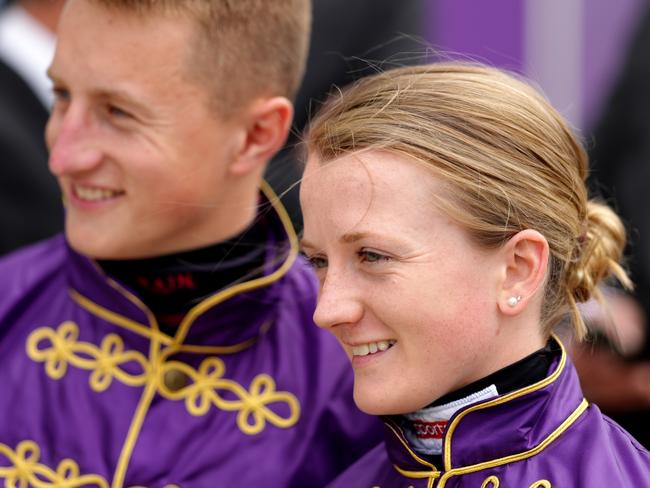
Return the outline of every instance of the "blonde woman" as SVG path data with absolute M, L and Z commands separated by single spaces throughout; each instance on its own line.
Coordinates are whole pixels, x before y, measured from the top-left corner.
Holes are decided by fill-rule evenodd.
M 382 416 L 386 427 L 385 441 L 335 482 L 335 487 L 500 487 L 505 488 L 650 487 L 650 455 L 633 438 L 584 399 L 574 368 L 552 330 L 566 316 L 579 339 L 587 332 L 576 305 L 597 294 L 597 285 L 611 274 L 628 287 L 630 282 L 619 263 L 626 236 L 616 213 L 601 203 L 588 200 L 586 189 L 587 161 L 583 148 L 560 115 L 528 84 L 499 70 L 476 65 L 448 63 L 397 69 L 364 80 L 329 101 L 314 120 L 305 140 L 309 155 L 300 196 L 305 219 L 303 249 L 319 275 L 321 288 L 314 321 L 335 335 L 350 358 L 355 375 L 354 400 L 363 411 Z

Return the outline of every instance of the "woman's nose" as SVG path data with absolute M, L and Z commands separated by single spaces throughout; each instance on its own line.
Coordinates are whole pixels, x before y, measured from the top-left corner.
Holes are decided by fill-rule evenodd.
M 363 317 L 363 305 L 358 290 L 354 287 L 350 278 L 346 278 L 340 274 L 328 272 L 320 291 L 316 308 L 313 317 L 316 324 L 322 328 L 329 328 L 345 324 L 355 324 Z

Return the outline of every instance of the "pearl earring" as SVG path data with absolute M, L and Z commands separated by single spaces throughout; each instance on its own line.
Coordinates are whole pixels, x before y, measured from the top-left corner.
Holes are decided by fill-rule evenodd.
M 508 298 L 507 303 L 510 307 L 514 307 L 520 302 L 522 297 L 518 295 L 519 296 L 512 296 Z

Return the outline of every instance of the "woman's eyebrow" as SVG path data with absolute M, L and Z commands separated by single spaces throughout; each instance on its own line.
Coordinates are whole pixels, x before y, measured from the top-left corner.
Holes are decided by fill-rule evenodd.
M 373 233 L 365 232 L 350 232 L 342 235 L 339 239 L 342 242 L 350 244 L 361 240 L 368 237 L 373 236 Z M 307 248 L 314 249 L 318 247 L 302 237 L 299 241 L 300 248 Z
M 363 239 L 369 236 L 369 234 L 365 232 L 350 232 L 352 233 L 347 233 L 342 236 L 341 236 L 340 240 L 343 242 L 348 243 L 353 243 Z
M 311 249 L 315 249 L 316 246 L 311 243 L 303 238 L 300 238 L 299 243 L 299 245 L 300 249 L 304 249 L 306 248 Z

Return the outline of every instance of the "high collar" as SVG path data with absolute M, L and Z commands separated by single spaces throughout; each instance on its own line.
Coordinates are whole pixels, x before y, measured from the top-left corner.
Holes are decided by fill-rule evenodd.
M 413 478 L 436 478 L 442 475 L 467 473 L 527 458 L 542 450 L 560 435 L 577 419 L 587 406 L 580 389 L 578 377 L 572 364 L 567 360 L 566 351 L 555 337 L 560 346 L 560 352 L 554 360 L 546 378 L 529 386 L 489 400 L 477 402 L 458 411 L 450 420 L 443 438 L 443 466 L 435 466 L 418 456 L 410 447 L 400 427 L 388 417 L 384 419 L 386 444 L 389 457 L 395 468 L 405 476 Z
M 265 216 L 269 222 L 270 234 L 266 247 L 265 271 L 263 276 L 225 288 L 201 301 L 189 311 L 180 324 L 174 338 L 162 333 L 153 314 L 137 295 L 104 273 L 97 262 L 68 248 L 71 265 L 68 269 L 71 297 L 83 308 L 117 326 L 150 338 L 154 336 L 163 344 L 174 345 L 191 352 L 214 352 L 241 349 L 254 342 L 273 322 L 276 308 L 271 306 L 278 301 L 281 289 L 278 283 L 295 262 L 298 252 L 297 238 L 284 208 L 268 185 L 262 184 L 262 192 L 266 198 L 261 211 L 269 213 Z

